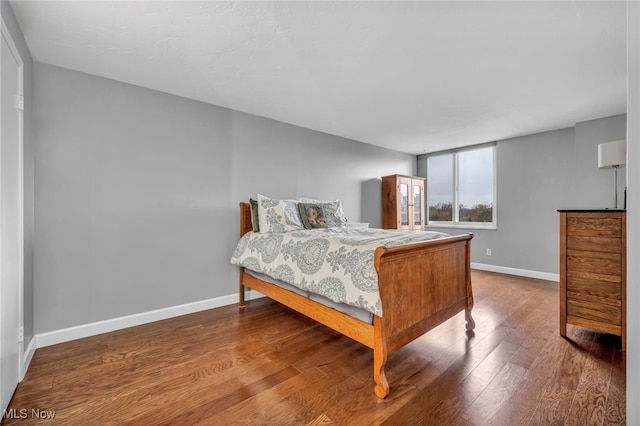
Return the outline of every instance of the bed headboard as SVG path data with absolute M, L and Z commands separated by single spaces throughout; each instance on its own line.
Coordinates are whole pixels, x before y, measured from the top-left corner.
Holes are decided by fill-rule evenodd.
M 254 229 L 252 227 L 251 210 L 250 203 L 244 202 L 240 202 L 240 236 L 242 236 L 248 232 L 250 232 Z

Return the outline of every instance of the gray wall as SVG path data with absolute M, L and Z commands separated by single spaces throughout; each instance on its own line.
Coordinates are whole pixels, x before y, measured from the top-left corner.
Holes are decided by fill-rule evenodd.
M 602 142 L 626 138 L 626 114 L 580 123 L 575 127 L 499 141 L 497 145 L 497 230 L 469 230 L 445 228 L 441 230 L 454 234 L 473 232 L 475 237 L 472 243 L 472 261 L 477 263 L 551 274 L 559 274 L 559 222 L 557 209 L 568 208 L 602 208 L 613 207 L 613 171 L 609 169 L 600 170 L 597 166 L 597 145 Z M 625 182 L 625 169 L 618 172 L 619 206 L 622 206 L 623 193 Z M 426 177 L 426 161 L 421 158 L 418 162 L 418 174 Z M 492 256 L 486 256 L 486 248 L 491 248 Z
M 24 130 L 23 137 L 23 145 L 24 197 L 24 296 L 24 304 L 23 309 L 25 346 L 28 345 L 34 335 L 34 323 L 33 319 L 34 305 L 34 174 L 34 142 L 33 119 L 32 75 L 33 63 L 31 55 L 10 5 L 7 1 L 1 0 L 0 5 L 0 13 L 23 60 L 23 85 L 25 104 L 23 115 Z
M 34 101 L 36 105 L 36 164 L 35 331 L 40 333 L 231 294 L 237 293 L 237 268 L 228 263 L 239 234 L 238 203 L 260 193 L 273 197 L 342 198 L 348 220 L 360 222 L 364 206 L 361 195 L 364 184 L 382 175 L 394 173 L 415 173 L 415 157 L 266 119 L 36 62 L 34 66 Z M 379 203 L 375 208 L 379 220 Z
M 227 262 L 238 236 L 238 202 L 260 193 L 281 198 L 303 196 L 344 200 L 348 220 L 370 222 L 373 227 L 380 227 L 379 177 L 391 173 L 419 174 L 423 167 L 414 157 L 287 124 L 36 62 L 34 72 L 37 141 L 35 153 L 36 168 L 35 333 L 39 333 L 236 293 L 236 269 Z M 596 169 L 597 143 L 625 137 L 625 115 L 580 123 L 572 128 L 501 141 L 497 145 L 498 179 L 498 231 L 474 230 L 473 262 L 548 273 L 558 273 L 558 208 L 606 207 L 611 203 L 612 171 Z M 444 229 L 453 234 L 466 231 L 458 229 Z M 493 249 L 490 257 L 485 255 L 486 248 Z M 624 186 L 624 170 L 619 177 Z

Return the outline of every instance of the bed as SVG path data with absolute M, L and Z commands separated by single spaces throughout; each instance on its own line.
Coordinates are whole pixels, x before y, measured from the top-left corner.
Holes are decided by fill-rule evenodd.
M 375 396 L 385 398 L 391 390 L 385 375 L 385 366 L 388 355 L 414 340 L 462 311 L 465 311 L 466 329 L 470 332 L 476 327 L 472 316 L 473 298 L 470 274 L 470 244 L 473 234 L 440 238 L 424 242 L 391 247 L 376 247 L 372 260 L 377 274 L 377 285 L 382 315 L 372 315 L 372 322 L 356 318 L 310 298 L 279 286 L 244 267 L 240 267 L 239 282 L 239 305 L 241 309 L 245 307 L 245 289 L 249 288 L 257 291 L 372 349 L 373 353 L 373 374 Z M 253 230 L 251 204 L 243 201 L 240 205 L 240 237 Z

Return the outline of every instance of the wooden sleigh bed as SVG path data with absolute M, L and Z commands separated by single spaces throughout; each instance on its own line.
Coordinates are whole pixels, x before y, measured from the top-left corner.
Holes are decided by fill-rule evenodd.
M 250 275 L 241 266 L 239 281 L 239 308 L 245 307 L 245 287 L 253 289 L 345 335 L 373 350 L 373 373 L 375 385 L 374 392 L 380 398 L 385 398 L 389 393 L 389 386 L 384 370 L 388 355 L 429 331 L 464 310 L 467 330 L 474 330 L 475 324 L 471 315 L 473 300 L 470 272 L 470 244 L 473 234 L 467 234 L 396 247 L 376 249 L 374 263 L 378 276 L 378 285 L 384 316 L 373 316 L 373 324 L 364 322 L 307 298 Z M 240 203 L 240 224 L 241 236 L 252 231 L 250 203 Z

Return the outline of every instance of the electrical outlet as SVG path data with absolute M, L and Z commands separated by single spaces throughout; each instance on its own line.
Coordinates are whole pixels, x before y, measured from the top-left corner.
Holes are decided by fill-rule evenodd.
M 489 248 L 486 249 L 486 254 L 487 256 L 491 256 L 492 254 L 492 250 Z

